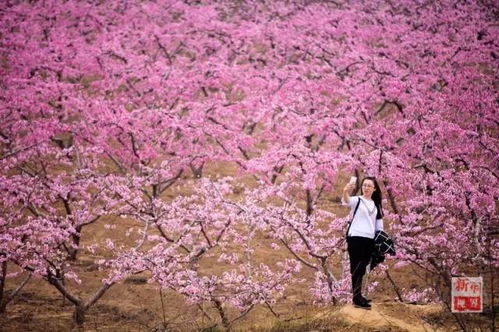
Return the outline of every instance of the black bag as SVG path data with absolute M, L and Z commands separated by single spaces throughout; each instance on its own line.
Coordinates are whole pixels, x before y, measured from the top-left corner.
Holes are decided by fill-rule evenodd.
M 386 255 L 387 254 L 392 255 L 392 256 L 396 254 L 394 241 L 392 240 L 388 234 L 381 230 L 375 232 L 374 243 L 375 241 L 375 250 L 378 254 L 382 255 Z
M 393 240 L 383 231 L 376 231 L 374 240 L 375 244 L 374 246 L 374 250 L 371 256 L 370 266 L 370 270 L 372 270 L 380 263 L 384 262 L 386 254 L 392 255 L 396 255 L 395 246 Z

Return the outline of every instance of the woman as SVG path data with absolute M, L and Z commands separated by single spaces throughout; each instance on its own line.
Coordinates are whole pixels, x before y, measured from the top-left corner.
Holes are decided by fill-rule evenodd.
M 353 302 L 354 306 L 366 309 L 371 309 L 370 301 L 362 296 L 361 292 L 362 286 L 362 279 L 366 271 L 366 268 L 370 261 L 374 248 L 374 241 L 375 231 L 383 230 L 383 226 L 382 197 L 379 185 L 374 177 L 365 177 L 361 183 L 361 196 L 350 196 L 349 193 L 355 188 L 355 183 L 350 182 L 343 190 L 342 200 L 343 204 L 350 206 L 353 214 L 352 219 L 347 231 L 347 242 L 350 261 L 350 269 L 352 276 L 352 284 Z

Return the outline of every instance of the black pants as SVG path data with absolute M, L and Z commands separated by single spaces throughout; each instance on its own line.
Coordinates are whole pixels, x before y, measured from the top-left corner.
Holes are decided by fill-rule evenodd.
M 374 240 L 369 238 L 355 236 L 351 237 L 347 237 L 348 252 L 350 259 L 350 270 L 352 277 L 352 286 L 353 300 L 356 301 L 360 300 L 361 296 L 362 283 L 362 279 L 366 271 L 366 267 L 370 262 L 371 256 L 374 250 Z

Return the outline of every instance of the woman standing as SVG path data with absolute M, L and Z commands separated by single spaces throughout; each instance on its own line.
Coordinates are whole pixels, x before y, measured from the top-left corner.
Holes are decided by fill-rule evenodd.
M 350 182 L 343 190 L 342 201 L 344 205 L 350 205 L 353 216 L 347 231 L 347 238 L 348 252 L 350 260 L 350 269 L 352 277 L 352 284 L 353 302 L 354 306 L 366 309 L 371 309 L 370 301 L 362 296 L 361 292 L 362 286 L 362 279 L 366 271 L 366 267 L 370 262 L 371 256 L 374 250 L 374 243 L 375 231 L 383 230 L 383 226 L 382 197 L 379 185 L 374 177 L 365 177 L 361 184 L 361 196 L 350 196 L 349 193 L 355 188 L 355 183 Z

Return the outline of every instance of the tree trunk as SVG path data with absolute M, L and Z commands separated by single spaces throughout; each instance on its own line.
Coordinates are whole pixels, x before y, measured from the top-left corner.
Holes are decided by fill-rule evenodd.
M 81 238 L 80 233 L 81 235 L 81 232 L 82 226 L 77 226 L 75 230 L 76 230 L 76 234 L 72 234 L 72 241 L 75 248 L 73 248 L 70 246 L 68 247 L 69 251 L 69 259 L 72 261 L 76 261 L 79 250 L 78 250 Z
M 6 305 L 6 301 L 4 298 L 4 292 L 6 280 L 7 270 L 7 263 L 5 260 L 1 265 L 0 285 L 0 314 L 5 312 Z
M 73 314 L 73 320 L 77 327 L 82 328 L 85 320 L 85 315 L 88 308 L 82 303 L 78 303 L 80 304 L 75 305 L 75 310 Z
M 221 318 L 223 327 L 228 331 L 229 329 L 230 331 L 230 323 L 226 314 L 224 310 L 220 301 L 216 299 L 213 299 L 213 302 L 218 311 Z
M 308 188 L 306 191 L 306 204 L 307 202 L 306 209 L 306 213 L 309 218 L 313 213 L 314 209 L 313 204 L 313 200 L 311 192 Z
M 28 275 L 21 283 L 16 289 L 11 292 L 10 292 L 8 296 L 6 295 L 4 290 L 5 286 L 7 271 L 7 264 L 8 263 L 4 262 L 5 264 L 6 265 L 2 264 L 2 283 L 0 286 L 1 290 L 0 297 L 0 313 L 4 313 L 8 304 L 22 289 L 28 282 L 33 274 L 29 273 Z

